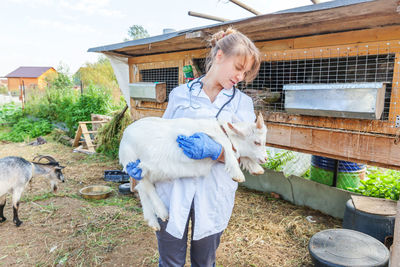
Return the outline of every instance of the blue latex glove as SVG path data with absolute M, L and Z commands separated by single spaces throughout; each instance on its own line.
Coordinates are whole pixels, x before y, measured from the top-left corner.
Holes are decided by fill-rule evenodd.
M 180 148 L 181 147 L 185 155 L 192 159 L 203 159 L 209 157 L 216 161 L 220 155 L 222 150 L 222 146 L 211 138 L 205 133 L 200 132 L 188 137 L 183 135 L 180 135 L 176 138 Z
M 137 162 L 129 162 L 126 166 L 126 170 L 129 175 L 130 176 L 136 180 L 140 180 L 142 179 L 141 175 L 142 173 L 142 169 L 138 167 L 140 160 L 139 159 L 135 161 Z

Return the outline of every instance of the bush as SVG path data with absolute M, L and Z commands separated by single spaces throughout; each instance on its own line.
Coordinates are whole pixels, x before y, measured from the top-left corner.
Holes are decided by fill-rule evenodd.
M 8 94 L 8 90 L 6 86 L 2 85 L 0 85 L 0 94 Z
M 22 116 L 22 111 L 21 107 L 13 103 L 8 103 L 1 106 L 0 107 L 0 124 L 4 124 L 6 123 L 11 124 L 11 125 L 16 123 L 23 115 Z
M 387 169 L 388 170 L 372 167 L 367 169 L 367 179 L 363 181 L 363 180 L 360 181 L 362 185 L 357 188 L 347 188 L 347 190 L 354 192 L 359 193 L 366 196 L 396 200 L 399 200 L 400 188 L 400 172 L 398 171 Z
M 91 121 L 91 113 L 100 114 L 109 114 L 114 107 L 112 105 L 111 92 L 107 89 L 90 85 L 85 88 L 85 92 L 81 95 L 79 91 L 77 91 L 70 87 L 68 82 L 62 81 L 55 83 L 57 85 L 47 88 L 44 96 L 35 96 L 28 102 L 24 111 L 24 114 L 31 115 L 35 117 L 47 119 L 53 122 L 64 122 L 69 130 L 67 134 L 71 137 L 74 136 L 78 126 L 78 121 Z M 60 87 L 60 84 L 64 84 L 66 87 Z
M 50 133 L 54 127 L 46 120 L 41 119 L 37 121 L 33 121 L 32 119 L 22 118 L 16 123 L 12 127 L 11 132 L 7 133 L 0 133 L 0 139 L 10 141 L 17 142 L 21 142 L 28 138 L 34 138 Z

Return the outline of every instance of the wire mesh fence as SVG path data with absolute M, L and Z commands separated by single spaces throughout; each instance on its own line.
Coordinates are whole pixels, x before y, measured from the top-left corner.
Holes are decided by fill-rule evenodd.
M 397 104 L 400 97 L 400 60 L 399 56 L 400 48 L 399 42 L 381 42 L 367 45 L 349 46 L 343 46 L 324 48 L 302 49 L 286 51 L 277 51 L 264 54 L 259 73 L 255 80 L 251 84 L 239 83 L 238 88 L 251 96 L 257 110 L 280 112 L 285 112 L 285 94 L 284 85 L 291 84 L 327 84 L 350 83 L 373 83 L 380 82 L 385 85 L 383 104 L 383 112 L 380 120 L 395 122 L 395 118 L 400 112 L 400 108 Z M 205 72 L 205 59 L 195 59 L 194 62 L 203 74 Z
M 167 96 L 168 99 L 169 94 L 173 88 L 175 88 L 179 83 L 179 68 L 177 67 L 174 67 L 170 68 L 166 68 L 150 69 L 142 70 L 140 71 L 141 77 L 141 81 L 144 82 L 165 82 L 166 84 Z

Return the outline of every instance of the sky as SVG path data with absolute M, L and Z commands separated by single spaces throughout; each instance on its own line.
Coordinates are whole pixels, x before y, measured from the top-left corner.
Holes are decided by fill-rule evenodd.
M 189 16 L 187 11 L 193 11 L 229 19 L 240 19 L 254 16 L 253 14 L 227 0 L 67 0 L 1 0 L 0 7 L 0 25 L 2 25 L 0 32 L 0 77 L 3 77 L 20 66 L 50 66 L 57 69 L 61 67 L 72 74 L 88 62 L 95 62 L 101 54 L 86 51 L 90 48 L 122 42 L 128 37 L 127 33 L 130 26 L 135 25 L 141 25 L 149 32 L 150 36 L 160 35 L 165 28 L 181 30 L 218 23 L 214 21 Z M 240 0 L 242 2 L 264 14 L 275 12 L 281 10 L 313 4 L 310 0 Z

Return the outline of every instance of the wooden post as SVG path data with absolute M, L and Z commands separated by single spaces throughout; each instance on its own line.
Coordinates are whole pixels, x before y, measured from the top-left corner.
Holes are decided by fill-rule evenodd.
M 400 267 L 400 200 L 398 201 L 397 202 L 397 208 L 395 221 L 394 236 L 393 244 L 391 250 L 390 266 L 393 267 Z
M 231 0 L 229 1 L 239 6 L 256 15 L 261 15 L 263 14 L 254 9 L 241 2 L 237 0 Z
M 230 21 L 227 19 L 223 18 L 209 15 L 196 12 L 190 11 L 188 13 L 189 16 L 193 16 L 206 19 L 222 22 Z

